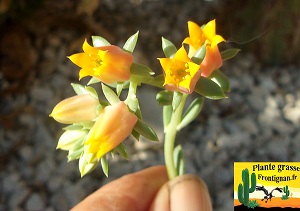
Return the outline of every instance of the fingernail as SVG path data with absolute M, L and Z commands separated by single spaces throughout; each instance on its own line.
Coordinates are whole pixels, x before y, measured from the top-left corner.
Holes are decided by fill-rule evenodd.
M 212 207 L 208 190 L 204 182 L 199 178 L 195 176 L 191 175 L 185 175 L 176 178 L 169 183 L 170 195 L 170 210 L 173 211 L 211 211 Z

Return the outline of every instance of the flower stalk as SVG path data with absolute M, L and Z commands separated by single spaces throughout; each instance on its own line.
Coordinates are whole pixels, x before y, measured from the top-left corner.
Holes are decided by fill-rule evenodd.
M 171 117 L 171 120 L 169 124 L 165 130 L 164 154 L 165 158 L 165 162 L 169 179 L 174 179 L 177 175 L 177 170 L 175 164 L 173 155 L 174 153 L 174 149 L 177 131 L 177 127 L 181 121 L 183 110 L 186 100 L 186 99 L 188 95 L 184 93 L 178 106 L 177 109 L 173 110 Z

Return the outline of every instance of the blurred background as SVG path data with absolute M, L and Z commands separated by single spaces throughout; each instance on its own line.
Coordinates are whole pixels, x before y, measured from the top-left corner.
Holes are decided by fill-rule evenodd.
M 88 195 L 106 183 L 123 175 L 154 165 L 163 164 L 163 152 L 162 143 L 151 143 L 146 140 L 136 142 L 130 138 L 124 142 L 129 151 L 130 161 L 123 160 L 117 157 L 109 159 L 110 167 L 109 179 L 104 176 L 100 167 L 86 177 L 80 178 L 77 161 L 67 163 L 67 152 L 55 150 L 63 126 L 48 117 L 54 106 L 60 101 L 75 94 L 69 83 L 78 83 L 78 68 L 68 60 L 67 56 L 82 51 L 81 46 L 86 37 L 91 44 L 90 35 L 99 35 L 116 45 L 122 46 L 129 36 L 140 30 L 139 39 L 134 55 L 135 61 L 150 66 L 157 74 L 162 72 L 156 57 L 163 57 L 161 46 L 162 35 L 180 47 L 182 40 L 188 35 L 187 21 L 191 20 L 201 25 L 213 19 L 217 21 L 217 32 L 228 41 L 219 45 L 223 49 L 233 47 L 243 49 L 234 59 L 225 62 L 221 69 L 231 80 L 231 92 L 228 99 L 217 101 L 206 100 L 203 110 L 197 119 L 179 134 L 177 142 L 183 144 L 186 160 L 186 170 L 203 178 L 207 184 L 212 198 L 214 210 L 233 210 L 233 162 L 244 161 L 299 161 L 300 139 L 300 70 L 299 66 L 300 46 L 300 1 L 294 0 L 281 1 L 277 0 L 141 0 L 82 0 L 78 1 L 64 0 L 60 1 L 40 0 L 0 0 L 0 210 L 68 210 Z M 156 89 L 144 86 L 140 89 L 141 107 L 145 118 L 162 138 L 161 108 L 155 102 Z

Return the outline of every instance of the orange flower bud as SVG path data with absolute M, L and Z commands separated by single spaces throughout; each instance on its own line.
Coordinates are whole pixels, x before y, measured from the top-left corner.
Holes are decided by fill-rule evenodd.
M 100 114 L 98 118 L 89 133 L 86 140 L 85 144 L 89 145 L 88 151 L 91 153 L 96 154 L 97 158 L 99 159 L 104 155 L 109 152 L 121 143 L 126 137 L 130 135 L 135 125 L 138 120 L 137 116 L 129 111 L 127 105 L 121 101 L 116 104 L 110 106 L 106 106 Z
M 217 44 L 215 47 L 207 46 L 206 49 L 206 54 L 200 66 L 201 71 L 201 76 L 205 77 L 209 77 L 210 74 L 215 70 L 221 67 L 223 62 L 222 61 L 221 55 L 219 51 Z
M 61 123 L 68 124 L 78 123 L 83 122 L 90 121 L 94 120 L 97 116 L 97 106 L 99 105 L 99 101 L 91 96 L 90 94 L 83 94 L 81 95 L 77 95 L 66 99 L 57 104 L 54 108 L 52 112 L 49 116 L 54 118 L 57 121 Z

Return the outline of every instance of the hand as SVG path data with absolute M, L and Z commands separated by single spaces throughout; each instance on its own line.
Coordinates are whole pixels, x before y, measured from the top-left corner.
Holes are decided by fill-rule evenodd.
M 122 177 L 104 186 L 86 198 L 72 209 L 72 211 L 80 211 L 84 210 L 89 211 L 96 211 L 100 210 L 109 211 L 177 211 L 211 211 L 212 208 L 208 191 L 203 181 L 197 177 L 192 175 L 185 175 L 177 177 L 169 182 L 168 177 L 164 166 L 156 166 L 131 174 Z

